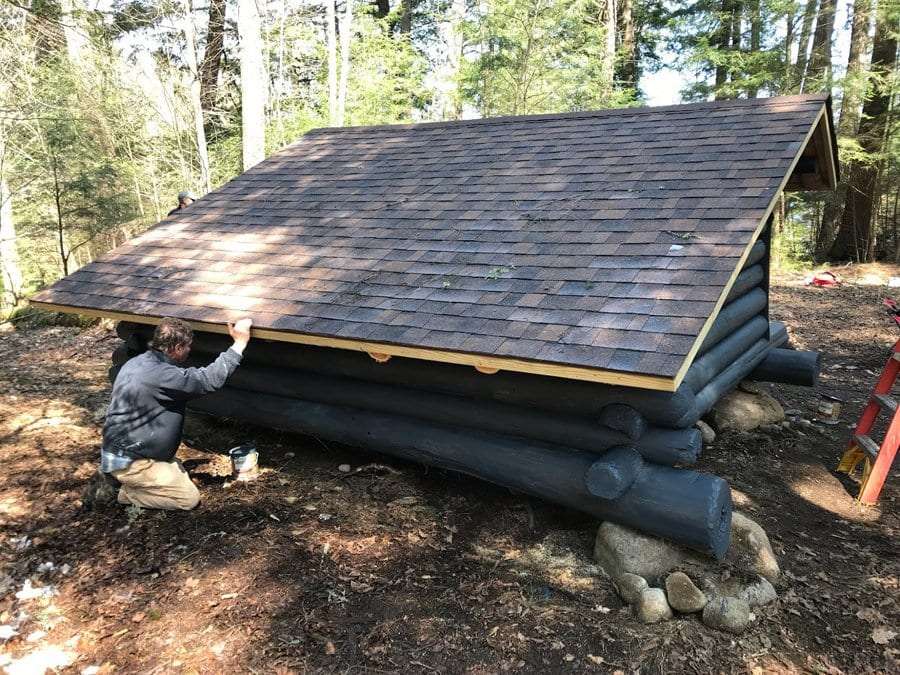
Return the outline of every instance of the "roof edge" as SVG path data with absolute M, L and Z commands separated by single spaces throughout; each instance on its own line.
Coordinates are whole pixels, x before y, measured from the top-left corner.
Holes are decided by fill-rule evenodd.
M 830 117 L 830 109 L 827 105 L 826 97 L 822 97 L 822 106 L 818 114 L 812 123 L 803 142 L 800 146 L 786 173 L 763 215 L 743 253 L 737 262 L 730 279 L 724 288 L 713 311 L 702 328 L 675 377 L 676 388 L 680 385 L 686 375 L 715 320 L 718 316 L 750 252 L 772 215 L 776 205 L 781 197 L 788 182 L 807 145 L 812 139 L 823 117 Z
M 492 356 L 422 347 L 416 347 L 331 337 L 262 328 L 251 328 L 251 335 L 258 338 L 284 342 L 365 352 L 381 363 L 393 356 L 475 367 L 486 375 L 501 371 L 515 372 L 644 389 L 672 392 L 677 388 L 674 378 L 639 374 L 499 356 Z M 31 305 L 45 310 L 154 325 L 159 323 L 163 318 L 122 312 L 64 305 L 33 300 Z M 195 330 L 224 334 L 228 334 L 227 325 L 184 319 Z
M 310 129 L 301 138 L 319 133 L 334 132 L 351 133 L 378 130 L 394 130 L 448 127 L 452 126 L 489 125 L 555 119 L 586 119 L 600 116 L 646 114 L 684 110 L 702 109 L 711 107 L 718 108 L 765 105 L 769 102 L 810 102 L 830 100 L 830 95 L 822 94 L 802 94 L 794 95 L 744 99 L 733 99 L 674 104 L 659 106 L 639 106 L 553 113 L 488 117 L 475 119 L 374 125 L 365 126 L 321 127 Z

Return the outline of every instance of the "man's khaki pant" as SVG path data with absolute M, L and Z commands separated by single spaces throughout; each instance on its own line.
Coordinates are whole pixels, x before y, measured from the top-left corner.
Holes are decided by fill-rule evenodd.
M 122 485 L 118 494 L 118 503 L 134 505 L 143 508 L 171 510 L 190 510 L 198 505 L 200 498 L 199 490 L 191 481 L 188 473 L 179 461 L 164 462 L 147 459 L 138 459 L 125 469 L 111 473 Z

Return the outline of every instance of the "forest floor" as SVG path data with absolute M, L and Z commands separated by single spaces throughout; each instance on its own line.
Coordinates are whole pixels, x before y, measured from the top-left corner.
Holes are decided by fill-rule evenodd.
M 597 521 L 475 480 L 308 438 L 192 417 L 181 457 L 202 481 L 203 503 L 193 513 L 161 513 L 115 507 L 82 512 L 80 494 L 95 469 L 103 410 L 108 398 L 107 365 L 117 339 L 107 326 L 10 329 L 0 336 L 0 638 L 0 664 L 10 673 L 40 673 L 47 667 L 75 673 L 370 672 L 472 673 L 521 672 L 899 672 L 900 645 L 900 476 L 895 468 L 877 508 L 856 505 L 854 483 L 833 472 L 849 432 L 892 345 L 900 335 L 880 306 L 889 289 L 863 274 L 847 274 L 858 282 L 827 290 L 804 287 L 800 275 L 777 279 L 772 314 L 788 323 L 796 347 L 822 350 L 825 362 L 818 392 L 780 385 L 771 389 L 797 423 L 774 434 L 724 434 L 706 451 L 700 468 L 728 478 L 738 506 L 767 529 L 784 571 L 778 602 L 759 610 L 749 631 L 738 637 L 707 629 L 695 615 L 648 627 L 637 622 L 593 564 L 590 554 Z M 254 483 L 227 485 L 228 461 L 221 453 L 249 437 L 257 441 L 264 473 Z M 821 392 L 844 400 L 840 423 L 831 427 L 814 420 Z

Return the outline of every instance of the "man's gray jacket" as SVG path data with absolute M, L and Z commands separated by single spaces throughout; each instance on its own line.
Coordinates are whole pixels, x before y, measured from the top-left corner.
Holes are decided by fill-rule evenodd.
M 181 441 L 186 403 L 190 400 L 219 390 L 241 362 L 241 355 L 232 349 L 227 349 L 211 365 L 201 368 L 182 368 L 160 351 L 149 350 L 131 359 L 124 364 L 116 377 L 103 431 L 103 445 L 101 453 L 101 470 L 109 472 L 125 468 L 135 459 L 145 458 L 162 461 L 172 461 Z

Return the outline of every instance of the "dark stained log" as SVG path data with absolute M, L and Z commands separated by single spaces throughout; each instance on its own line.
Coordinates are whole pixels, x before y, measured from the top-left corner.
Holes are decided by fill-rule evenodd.
M 687 386 L 693 391 L 698 392 L 720 373 L 756 343 L 761 338 L 768 337 L 769 329 L 769 322 L 761 315 L 757 315 L 694 361 L 683 380 L 683 384 Z
M 337 376 L 451 394 L 467 398 L 496 401 L 597 420 L 605 406 L 615 403 L 627 405 L 635 409 L 651 424 L 669 427 L 694 406 L 694 393 L 684 388 L 676 392 L 656 391 L 502 371 L 493 375 L 480 374 L 470 367 L 396 357 L 385 363 L 377 363 L 364 353 L 255 339 L 246 348 L 242 366 L 258 365 L 279 368 L 293 368 L 330 376 Z M 230 340 L 224 335 L 197 332 L 194 338 L 194 352 L 209 355 L 217 354 L 229 346 Z M 152 331 L 145 327 L 140 330 L 145 339 Z
M 777 348 L 770 350 L 760 364 L 748 375 L 748 379 L 752 380 L 814 387 L 817 383 L 820 370 L 820 353 L 813 351 L 801 351 L 789 349 Z
M 678 421 L 678 426 L 683 427 L 692 426 L 711 409 L 719 399 L 737 386 L 764 359 L 767 352 L 770 348 L 769 340 L 763 339 L 758 342 L 706 385 L 695 397 L 695 407 Z
M 770 346 L 774 348 L 788 346 L 789 338 L 786 326 L 782 321 L 771 321 L 769 327 L 769 336 Z
M 634 440 L 639 439 L 646 429 L 647 425 L 645 419 L 633 408 L 626 405 L 614 403 L 606 406 L 601 411 L 598 421 L 600 424 L 608 428 L 622 433 L 630 439 Z
M 465 427 L 572 447 L 594 452 L 625 444 L 631 445 L 644 452 L 644 436 L 633 437 L 627 432 L 636 430 L 633 423 L 623 431 L 603 426 L 604 415 L 615 411 L 629 418 L 629 422 L 639 421 L 641 431 L 647 427 L 643 419 L 625 406 L 614 404 L 601 411 L 600 420 L 558 414 L 491 401 L 487 401 L 344 378 L 335 378 L 302 371 L 241 365 L 229 379 L 230 385 L 244 390 L 406 416 L 444 425 Z M 654 430 L 647 441 L 647 458 L 659 464 L 690 464 L 696 461 L 700 448 L 694 435 L 686 431 Z M 212 360 L 212 355 L 189 360 L 190 365 L 205 365 Z
M 726 303 L 734 300 L 744 295 L 761 284 L 765 278 L 765 271 L 761 265 L 755 265 L 746 269 L 739 274 L 726 299 Z
M 742 270 L 745 270 L 759 262 L 765 258 L 767 251 L 766 241 L 758 240 L 751 248 L 750 252 L 747 259 L 743 265 Z
M 410 418 L 238 390 L 230 387 L 190 403 L 192 409 L 276 428 L 300 432 L 337 442 L 391 454 L 402 458 L 473 476 L 667 539 L 693 549 L 722 558 L 730 540 L 731 498 L 727 483 L 716 476 L 645 463 L 630 488 L 615 501 L 597 498 L 588 491 L 585 478 L 590 468 L 604 455 L 542 445 L 499 435 L 443 427 Z
M 767 304 L 767 294 L 761 288 L 756 288 L 743 296 L 725 305 L 713 323 L 699 351 L 700 355 L 705 352 L 748 321 L 755 315 L 763 311 Z
M 642 468 L 644 463 L 640 454 L 633 447 L 621 446 L 609 450 L 598 460 L 590 466 L 585 476 L 585 481 L 589 494 L 606 499 L 616 499 L 622 496 L 634 482 Z
M 668 429 L 656 427 L 650 427 L 639 440 L 634 442 L 634 446 L 647 461 L 671 466 L 676 465 L 686 466 L 693 465 L 699 458 L 702 448 L 702 436 L 699 430 L 693 427 L 677 429 Z

